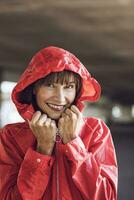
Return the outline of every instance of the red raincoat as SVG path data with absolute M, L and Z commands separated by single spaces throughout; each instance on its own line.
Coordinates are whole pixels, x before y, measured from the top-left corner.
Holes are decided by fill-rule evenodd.
M 27 121 L 25 122 L 6 125 L 2 130 L 0 136 L 1 137 L 0 144 L 0 200 L 117 200 L 117 166 L 115 152 L 110 131 L 103 121 L 99 119 L 89 117 L 87 118 L 83 118 L 84 123 L 79 133 L 79 137 L 64 145 L 60 140 L 57 140 L 52 156 L 44 155 L 36 152 L 36 139 L 28 125 Z M 82 93 L 76 104 L 81 111 L 83 107 L 82 101 L 95 101 L 99 99 L 100 93 L 100 87 L 97 81 L 92 77 L 80 61 L 72 54 L 62 49 L 54 47 L 49 47 L 42 50 L 35 55 L 31 61 L 28 67 L 21 77 L 12 94 L 12 99 L 16 106 L 20 114 L 25 120 L 30 119 L 35 111 L 32 105 L 22 104 L 19 101 L 19 93 L 30 84 L 54 71 L 70 70 L 79 74 L 82 79 Z

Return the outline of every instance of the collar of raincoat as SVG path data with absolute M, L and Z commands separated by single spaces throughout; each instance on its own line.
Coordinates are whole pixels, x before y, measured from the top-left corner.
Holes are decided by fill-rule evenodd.
M 33 104 L 23 104 L 19 102 L 19 98 L 18 97 L 20 92 L 34 82 L 46 76 L 52 72 L 59 72 L 65 70 L 69 70 L 74 72 L 80 75 L 82 79 L 82 88 L 81 95 L 77 101 L 76 106 L 80 109 L 78 110 L 82 111 L 84 107 L 84 103 L 82 102 L 87 101 L 94 102 L 98 100 L 100 96 L 101 90 L 101 88 L 99 84 L 90 74 L 85 67 L 76 56 L 64 49 L 52 46 L 51 46 L 41 50 L 33 56 L 32 60 L 31 61 L 19 80 L 12 92 L 12 99 L 19 113 L 25 120 L 29 119 L 30 120 L 32 116 L 35 111 L 32 105 Z

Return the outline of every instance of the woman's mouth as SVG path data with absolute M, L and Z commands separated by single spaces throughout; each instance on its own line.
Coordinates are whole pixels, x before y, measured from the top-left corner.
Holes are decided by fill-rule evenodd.
M 52 109 L 56 111 L 62 111 L 64 109 L 64 105 L 58 105 L 47 103 L 48 106 Z

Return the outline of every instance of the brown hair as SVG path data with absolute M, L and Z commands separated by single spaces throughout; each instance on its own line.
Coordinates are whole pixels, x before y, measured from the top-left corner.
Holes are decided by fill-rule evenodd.
M 68 83 L 71 76 L 72 78 L 73 76 L 76 87 L 76 96 L 74 101 L 73 104 L 75 104 L 77 99 L 78 99 L 81 94 L 82 82 L 80 75 L 73 72 L 73 71 L 63 70 L 65 71 L 57 72 L 53 72 L 48 75 L 47 76 L 43 78 L 38 80 L 32 84 L 30 85 L 22 91 L 19 95 L 19 102 L 23 103 L 24 104 L 30 104 L 32 103 L 36 111 L 38 107 L 36 103 L 35 95 L 33 94 L 33 90 L 36 86 L 39 87 L 44 84 L 47 83 L 51 83 L 56 82 L 54 83 L 59 83 L 63 84 L 64 83 Z

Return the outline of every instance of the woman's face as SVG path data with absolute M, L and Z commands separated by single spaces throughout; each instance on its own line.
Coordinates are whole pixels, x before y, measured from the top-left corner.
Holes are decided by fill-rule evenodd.
M 68 83 L 62 83 L 64 84 L 58 83 L 46 83 L 40 86 L 35 88 L 34 92 L 36 97 L 36 101 L 38 106 L 41 110 L 42 112 L 46 114 L 52 119 L 58 119 L 65 110 L 66 108 L 70 107 L 74 100 L 76 95 L 76 85 L 73 77 L 70 77 L 70 79 Z

